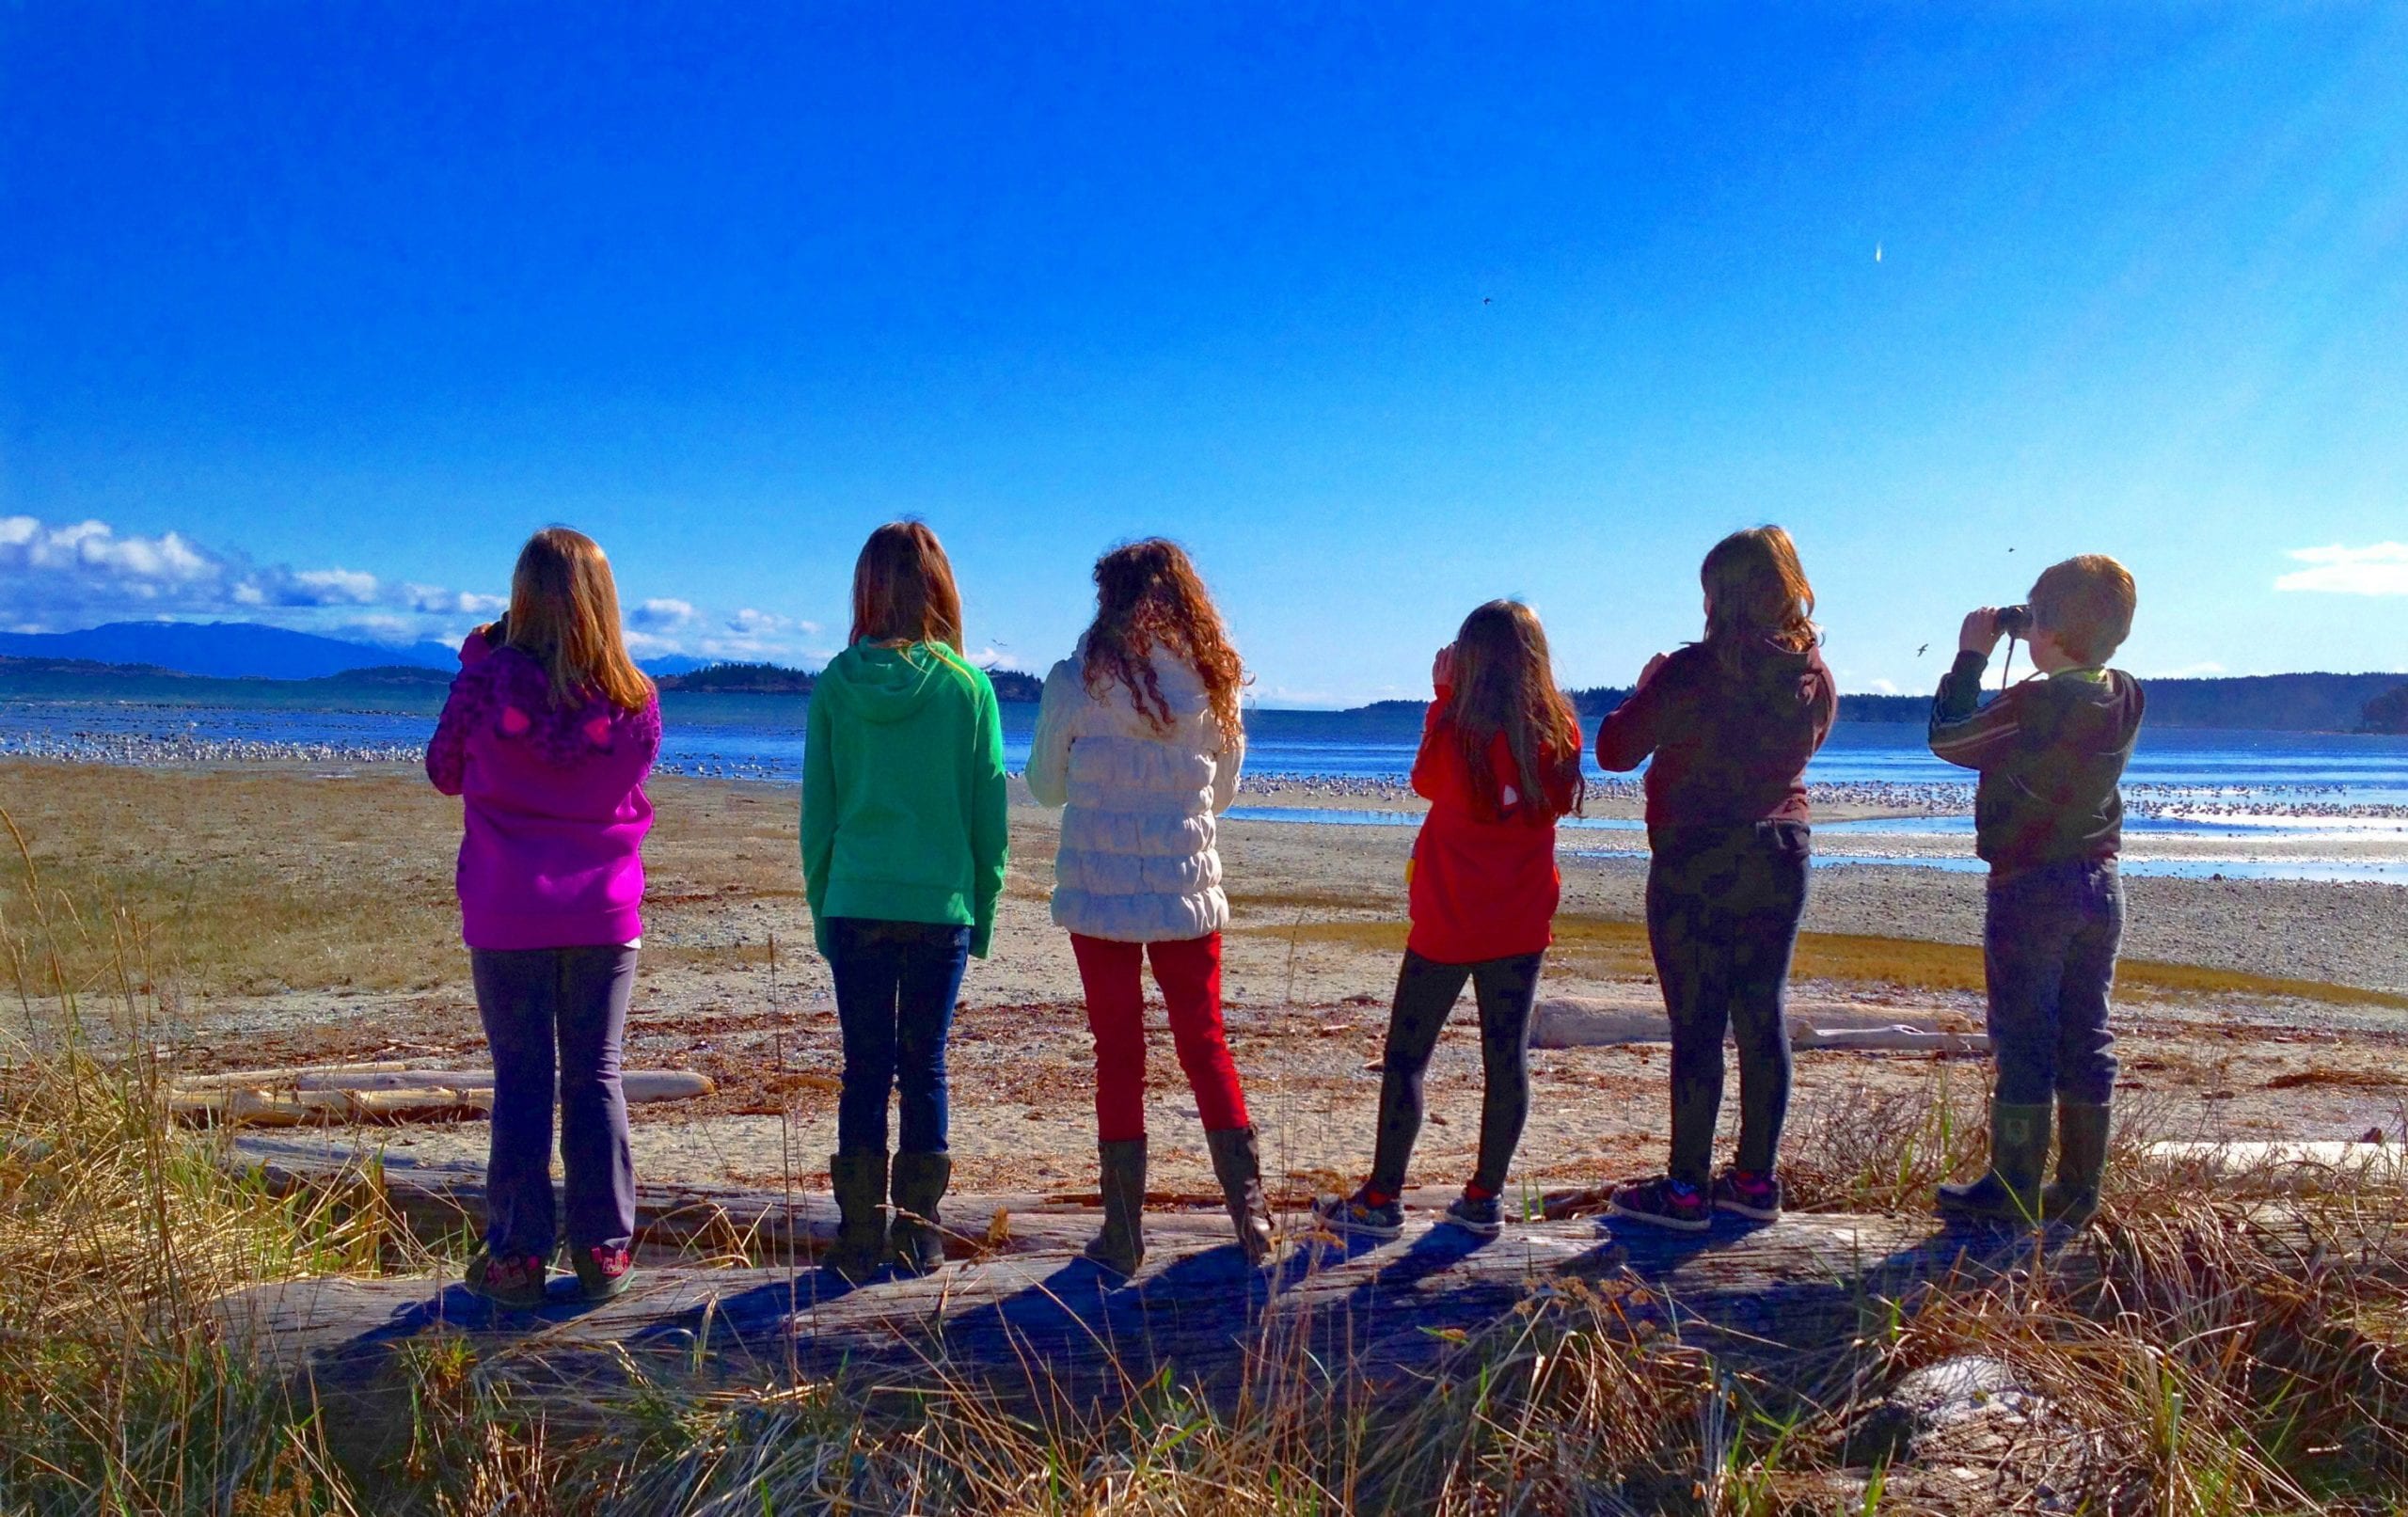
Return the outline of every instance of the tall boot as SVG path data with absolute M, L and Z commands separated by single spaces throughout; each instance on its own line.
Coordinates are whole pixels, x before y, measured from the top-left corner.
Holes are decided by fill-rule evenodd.
M 1206 1131 L 1207 1144 L 1239 1243 L 1250 1263 L 1258 1266 L 1269 1260 L 1275 1249 L 1274 1229 L 1260 1177 L 1259 1144 L 1255 1130 L 1250 1125 L 1245 1128 Z
M 2109 1105 L 2062 1101 L 2058 1102 L 2059 1149 L 2055 1181 L 2042 1190 L 2041 1214 L 2048 1220 L 2078 1229 L 2086 1226 L 2099 1209 L 2103 1175 L 2107 1161 L 2111 1113 Z
M 952 1165 L 949 1153 L 899 1153 L 894 1159 L 891 1192 L 895 1215 L 892 1225 L 889 1256 L 902 1272 L 920 1275 L 941 1268 L 945 1259 L 938 1206 L 948 1187 Z
M 888 1180 L 888 1157 L 882 1149 L 835 1153 L 830 1161 L 832 1186 L 840 1212 L 837 1238 L 825 1262 L 848 1281 L 858 1283 L 868 1278 L 879 1266 L 887 1249 L 888 1225 L 885 1207 Z
M 2040 1185 L 2051 1149 L 2052 1104 L 2026 1105 L 1993 1102 L 1991 1112 L 1991 1155 L 1989 1171 L 1970 1184 L 1943 1184 L 1939 1187 L 1938 1206 L 1944 1212 L 2030 1226 L 2039 1220 Z
M 1084 1248 L 1085 1256 L 1106 1271 L 1124 1277 L 1136 1272 L 1145 1257 L 1143 1215 L 1147 1173 L 1147 1139 L 1139 1138 L 1099 1143 L 1103 1225 L 1098 1236 Z

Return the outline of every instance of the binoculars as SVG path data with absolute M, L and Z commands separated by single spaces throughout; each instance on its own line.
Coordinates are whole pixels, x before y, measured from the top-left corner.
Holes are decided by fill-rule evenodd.
M 1993 626 L 1998 634 L 2005 637 L 2028 640 L 2034 624 L 2034 614 L 2029 605 L 2017 605 L 1998 608 L 1994 614 Z

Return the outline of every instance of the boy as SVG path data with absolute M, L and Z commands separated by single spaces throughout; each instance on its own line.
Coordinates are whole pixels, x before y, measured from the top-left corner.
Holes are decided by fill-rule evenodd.
M 2118 784 L 2143 719 L 2144 693 L 2131 675 L 2103 666 L 2130 632 L 2137 596 L 2132 577 L 2111 557 L 2084 554 L 2046 569 L 2031 590 L 2027 640 L 2038 673 L 1981 706 L 1977 698 L 1988 657 L 2004 632 L 1997 608 L 1976 608 L 1961 624 L 1958 657 L 1940 687 L 1928 725 L 1929 747 L 1941 760 L 1981 771 L 1976 801 L 1976 852 L 1991 866 L 1985 933 L 1988 1026 L 1995 1065 L 1990 1171 L 1973 1182 L 1940 1186 L 1941 1211 L 2019 1223 L 2054 1220 L 2080 1228 L 2097 1212 L 2115 1071 L 2107 1015 L 2124 909 L 2117 862 L 2122 808 Z M 2051 1145 L 2052 1098 L 2061 1139 L 2056 1183 L 2040 1188 Z

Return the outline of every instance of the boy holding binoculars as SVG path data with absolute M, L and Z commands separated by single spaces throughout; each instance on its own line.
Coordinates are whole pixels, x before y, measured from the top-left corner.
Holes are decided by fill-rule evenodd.
M 2130 632 L 2137 596 L 2131 573 L 2110 557 L 2087 554 L 2055 564 L 2039 576 L 2027 607 L 1977 608 L 1961 624 L 1958 656 L 1935 698 L 1927 736 L 1935 756 L 1980 772 L 1975 809 L 1977 854 L 1990 864 L 1984 940 L 1989 1038 L 1995 1065 L 1989 1171 L 1972 1182 L 1940 1187 L 1941 1211 L 2024 1225 L 2053 1221 L 2080 1228 L 2098 1209 L 2116 1067 L 2107 1016 L 2124 911 L 2118 867 L 2122 814 L 2119 782 L 2141 725 L 2145 697 L 2136 679 L 2104 665 Z M 1979 703 L 1982 676 L 1999 640 L 2026 638 L 2037 674 Z M 2059 1146 L 2056 1182 L 2040 1185 L 2052 1145 L 2052 1115 Z

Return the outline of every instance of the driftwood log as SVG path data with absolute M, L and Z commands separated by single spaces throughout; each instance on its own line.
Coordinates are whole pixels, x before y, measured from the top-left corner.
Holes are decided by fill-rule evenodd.
M 491 1069 L 434 1069 L 404 1063 L 381 1063 L 195 1074 L 179 1077 L 170 1087 L 169 1109 L 179 1119 L 198 1124 L 247 1127 L 281 1127 L 467 1119 L 485 1116 L 492 1110 L 495 1075 Z M 635 1104 L 690 1098 L 713 1093 L 714 1082 L 700 1073 L 670 1070 L 633 1070 L 622 1076 L 627 1101 Z
M 1893 1012 L 1814 1006 L 1791 1013 L 1787 1020 L 1793 1049 L 1827 1049 L 1869 1051 L 1922 1051 L 1947 1054 L 1978 1054 L 1988 1051 L 1987 1035 L 1928 1021 L 1900 1021 Z M 1663 1011 L 1592 998 L 1564 996 L 1543 999 L 1533 1009 L 1531 1045 L 1548 1049 L 1670 1042 L 1670 1020 Z

